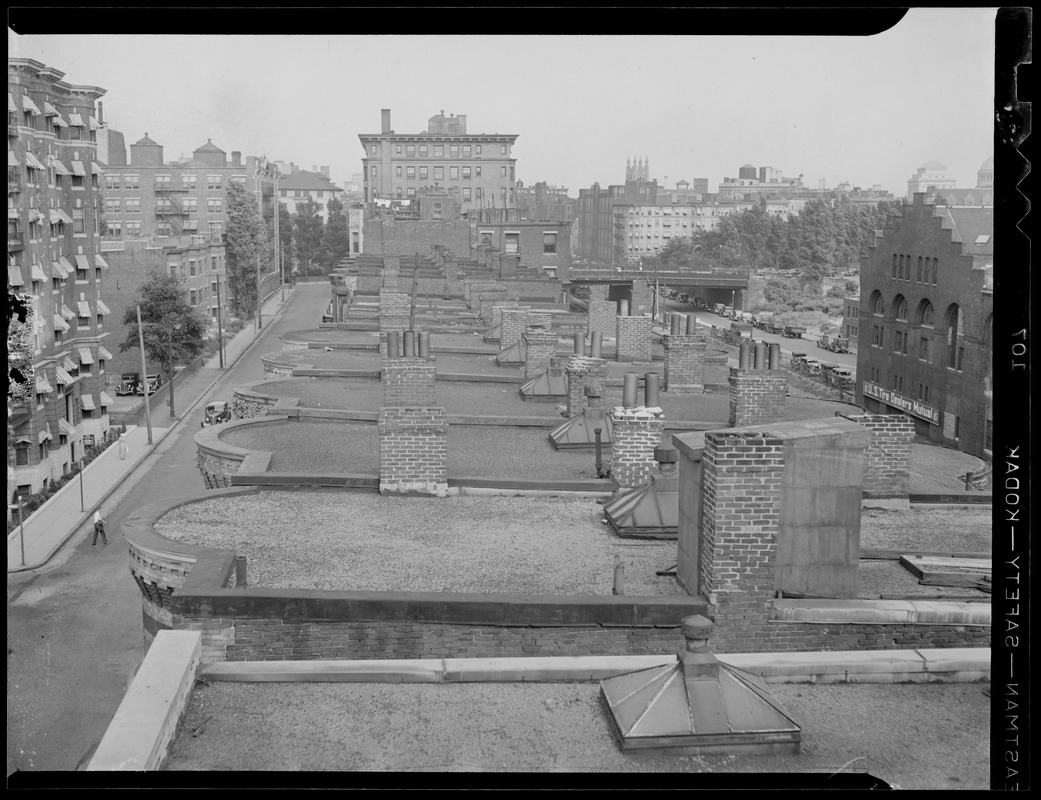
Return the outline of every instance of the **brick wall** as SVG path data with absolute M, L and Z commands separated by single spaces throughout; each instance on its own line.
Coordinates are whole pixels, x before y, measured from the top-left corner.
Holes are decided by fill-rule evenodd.
M 607 375 L 607 363 L 604 359 L 573 355 L 569 357 L 565 370 L 567 378 L 568 392 L 568 399 L 566 415 L 570 418 L 581 412 L 588 405 L 584 391 L 586 385 L 596 381 L 602 385 Z
M 542 328 L 548 330 L 552 328 L 552 323 L 553 315 L 547 312 L 538 312 L 533 310 L 529 312 L 527 326 L 529 328 Z
M 525 345 L 525 378 L 530 379 L 539 375 L 549 367 L 550 359 L 554 357 L 557 345 L 557 335 L 549 329 L 529 327 L 523 334 Z
M 387 256 L 383 259 L 382 282 L 382 286 L 386 291 L 393 292 L 398 290 L 401 284 L 400 275 L 400 257 L 396 256 Z
M 605 300 L 591 300 L 587 312 L 587 333 L 591 334 L 597 332 L 601 333 L 605 337 L 614 337 L 617 333 L 617 326 L 616 322 L 617 312 L 617 302 Z
M 664 416 L 660 409 L 653 411 L 642 406 L 632 408 L 616 407 L 612 413 L 612 449 L 611 476 L 622 490 L 632 488 L 648 483 L 657 466 L 654 457 L 654 448 L 661 444 L 665 425 Z
M 863 492 L 866 496 L 906 498 L 909 494 L 911 449 L 915 433 L 914 422 L 907 416 L 900 414 L 887 415 L 875 414 L 847 415 L 842 416 L 872 430 L 871 441 L 865 451 Z
M 652 319 L 648 316 L 616 316 L 616 345 L 617 359 L 621 361 L 649 363 L 652 357 L 651 350 L 651 337 Z
M 410 294 L 382 289 L 379 295 L 379 331 L 395 330 L 402 331 L 409 328 L 411 305 Z
M 664 356 L 664 374 L 662 390 L 675 394 L 703 393 L 704 389 L 705 359 L 707 344 L 706 336 L 695 334 L 667 334 L 663 336 Z
M 381 493 L 415 493 L 447 496 L 447 441 L 448 425 L 442 407 L 384 407 L 380 409 L 377 423 L 379 442 L 379 472 Z
M 478 307 L 476 295 L 483 292 L 500 293 L 505 296 L 507 292 L 506 284 L 501 282 L 475 279 L 463 279 L 464 299 L 470 308 L 476 310 Z
M 502 320 L 502 313 L 504 309 L 517 308 L 519 304 L 516 300 L 499 299 L 487 302 L 482 299 L 481 310 L 482 321 L 493 327 L 501 324 Z M 499 333 L 501 340 L 501 330 Z
M 530 306 L 518 306 L 509 307 L 503 306 L 496 306 L 499 310 L 501 326 L 500 337 L 500 350 L 505 350 L 511 347 L 519 341 L 523 333 L 528 326 Z
M 787 386 L 787 372 L 783 370 L 743 370 L 731 367 L 729 377 L 730 399 L 729 426 L 734 427 L 762 424 L 775 421 L 782 417 L 785 409 Z
M 423 407 L 436 405 L 436 358 L 403 357 L 393 358 L 382 357 L 381 362 L 381 382 L 383 386 L 383 407 Z
M 471 239 L 470 222 L 463 220 L 397 220 L 381 217 L 366 220 L 363 225 L 363 234 L 366 254 L 408 256 L 418 253 L 427 253 L 432 245 L 442 245 L 462 257 L 470 257 Z

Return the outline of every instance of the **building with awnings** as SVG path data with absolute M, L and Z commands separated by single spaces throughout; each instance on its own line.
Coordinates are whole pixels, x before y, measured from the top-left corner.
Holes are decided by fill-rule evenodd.
M 10 58 L 8 64 L 9 155 L 8 160 L 8 287 L 27 308 L 27 335 L 33 350 L 33 373 L 23 387 L 8 398 L 9 424 L 14 434 L 9 445 L 8 504 L 17 496 L 34 493 L 62 477 L 81 456 L 85 432 L 100 440 L 109 428 L 106 406 L 96 403 L 105 386 L 106 374 L 101 368 L 101 343 L 108 334 L 104 326 L 106 286 L 101 277 L 108 264 L 100 255 L 99 208 L 103 208 L 101 167 L 97 165 L 97 102 L 106 92 L 97 86 L 69 83 L 62 72 L 32 59 Z M 89 410 L 80 398 L 89 397 Z

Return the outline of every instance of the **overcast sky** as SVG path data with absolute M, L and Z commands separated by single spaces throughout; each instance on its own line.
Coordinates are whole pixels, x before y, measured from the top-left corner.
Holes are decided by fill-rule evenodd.
M 708 178 L 710 191 L 745 164 L 771 166 L 814 187 L 847 181 L 864 187 L 879 184 L 900 197 L 916 168 L 931 159 L 944 163 L 961 188 L 975 185 L 977 168 L 993 151 L 994 8 L 912 9 L 896 27 L 871 37 L 525 36 L 311 36 L 15 35 L 9 30 L 9 57 L 32 58 L 63 72 L 68 83 L 102 87 L 105 120 L 131 143 L 146 134 L 164 146 L 167 160 L 186 156 L 209 139 L 228 153 L 234 150 L 309 167 L 328 164 L 334 181 L 341 184 L 361 169 L 358 133 L 379 133 L 382 108 L 390 108 L 396 133 L 419 133 L 438 111 L 467 115 L 468 133 L 516 133 L 517 179 L 567 186 L 574 198 L 580 188 L 622 182 L 627 156 L 649 157 L 651 176 L 672 185 L 680 179 Z M 439 78 L 446 64 L 460 76 Z

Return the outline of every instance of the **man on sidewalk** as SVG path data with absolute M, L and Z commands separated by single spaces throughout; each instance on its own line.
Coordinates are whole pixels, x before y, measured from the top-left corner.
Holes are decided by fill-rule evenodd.
M 103 545 L 108 545 L 107 538 L 104 527 L 104 521 L 99 509 L 95 510 L 94 519 L 94 535 L 92 541 L 92 547 L 96 545 L 97 540 L 99 533 L 102 539 Z

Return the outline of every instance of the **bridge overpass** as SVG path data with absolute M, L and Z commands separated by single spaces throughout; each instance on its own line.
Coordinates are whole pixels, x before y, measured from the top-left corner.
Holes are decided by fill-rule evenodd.
M 567 290 L 575 286 L 606 287 L 606 299 L 628 299 L 642 287 L 652 286 L 656 283 L 686 292 L 693 297 L 699 297 L 710 303 L 736 304 L 738 308 L 744 308 L 744 298 L 748 285 L 748 270 L 708 270 L 700 271 L 671 269 L 643 270 L 628 268 L 573 266 L 563 287 Z

